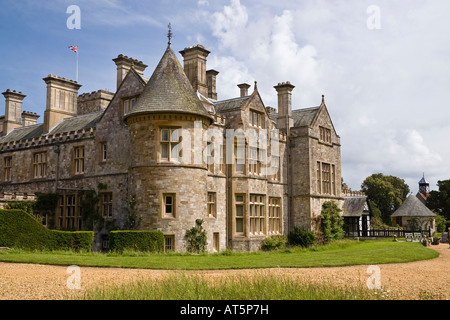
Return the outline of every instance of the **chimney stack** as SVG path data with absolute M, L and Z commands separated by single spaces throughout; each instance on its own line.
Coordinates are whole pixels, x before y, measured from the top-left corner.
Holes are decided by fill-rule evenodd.
M 117 57 L 118 58 L 112 59 L 115 63 L 117 67 L 117 88 L 118 90 L 122 82 L 125 78 L 132 66 L 138 74 L 142 76 L 145 70 L 148 66 L 141 61 L 132 58 L 121 54 Z
M 218 71 L 214 70 L 209 70 L 206 72 L 208 91 L 208 98 L 212 98 L 211 99 L 217 100 L 216 81 L 216 77 L 219 73 Z
M 43 79 L 47 85 L 47 96 L 46 109 L 44 113 L 44 125 L 43 132 L 46 133 L 62 119 L 72 117 L 77 115 L 77 107 L 78 89 L 82 86 L 75 81 L 53 75 L 49 75 Z
M 289 128 L 293 126 L 292 107 L 292 90 L 296 87 L 288 81 L 286 82 L 280 83 L 276 86 L 274 86 L 278 94 L 278 112 L 277 125 L 278 129 L 288 133 Z
M 240 97 L 243 97 L 248 96 L 248 90 L 251 86 L 250 85 L 246 83 L 241 83 L 243 84 L 239 84 L 238 86 L 240 89 Z
M 22 125 L 25 126 L 23 127 L 37 124 L 37 121 L 40 116 L 33 112 L 25 111 L 23 111 L 22 114 Z
M 185 73 L 189 80 L 192 85 L 193 89 L 201 94 L 206 97 L 208 97 L 208 85 L 206 73 L 206 65 L 207 57 L 211 51 L 206 50 L 202 45 L 198 44 L 198 45 L 192 47 L 186 48 L 180 52 L 184 59 L 184 69 Z
M 3 125 L 3 129 L 2 134 L 6 134 L 14 129 L 22 126 L 21 119 L 22 107 L 23 99 L 27 96 L 21 92 L 12 91 L 8 88 L 3 94 L 5 98 L 5 117 Z

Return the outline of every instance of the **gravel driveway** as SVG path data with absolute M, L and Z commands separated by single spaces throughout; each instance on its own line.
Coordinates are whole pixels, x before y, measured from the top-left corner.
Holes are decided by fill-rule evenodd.
M 131 280 L 144 279 L 155 279 L 179 272 L 171 271 L 132 269 L 80 267 L 80 289 L 68 289 L 68 283 L 73 277 L 67 267 L 26 264 L 0 263 L 0 300 L 58 300 L 70 298 L 74 294 L 80 294 L 85 290 L 99 285 L 115 283 L 123 283 Z M 403 300 L 428 299 L 439 300 L 450 300 L 450 251 L 448 243 L 429 247 L 439 252 L 440 257 L 430 260 L 406 263 L 379 265 L 381 286 L 384 291 L 388 291 L 392 298 Z M 311 281 L 326 281 L 345 286 L 361 285 L 365 286 L 369 277 L 372 273 L 368 273 L 368 266 L 350 266 L 348 267 L 276 269 L 264 270 L 268 272 Z M 226 275 L 247 275 L 253 272 L 262 272 L 253 270 L 199 271 L 182 272 L 187 273 L 201 273 L 208 277 L 216 277 Z M 69 282 L 73 286 L 78 284 L 75 282 Z

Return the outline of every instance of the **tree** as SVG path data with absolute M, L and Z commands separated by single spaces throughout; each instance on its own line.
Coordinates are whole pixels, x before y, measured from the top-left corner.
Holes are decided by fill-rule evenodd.
M 409 187 L 403 179 L 390 175 L 385 176 L 381 172 L 376 174 L 373 174 L 365 179 L 361 186 L 361 190 L 367 195 L 369 201 L 373 201 L 381 212 L 381 218 L 384 223 L 389 224 L 391 223 L 391 214 L 399 208 L 408 195 L 410 191 Z
M 426 204 L 429 209 L 440 214 L 448 220 L 450 220 L 450 180 L 438 181 L 437 187 L 438 186 L 440 191 L 431 191 Z

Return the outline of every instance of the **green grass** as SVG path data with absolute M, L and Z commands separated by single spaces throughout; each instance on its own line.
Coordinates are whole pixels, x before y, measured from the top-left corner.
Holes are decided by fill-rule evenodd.
M 315 284 L 292 279 L 287 276 L 272 275 L 267 272 L 259 272 L 254 277 L 246 276 L 239 277 L 229 276 L 211 281 L 201 276 L 187 275 L 173 275 L 157 281 L 149 280 L 119 285 L 100 287 L 90 290 L 75 298 L 87 300 L 384 300 L 392 298 L 386 293 L 378 294 L 366 288 L 344 288 L 325 283 Z
M 394 242 L 390 240 L 364 241 L 340 240 L 325 246 L 306 249 L 294 248 L 271 252 L 226 252 L 214 254 L 150 254 L 131 252 L 126 252 L 122 254 L 116 254 L 61 252 L 51 252 L 39 251 L 33 252 L 17 250 L 0 251 L 0 261 L 7 262 L 58 265 L 72 265 L 98 267 L 114 267 L 173 270 L 201 270 L 271 268 L 281 267 L 286 268 L 301 268 L 358 265 L 367 265 L 406 262 L 436 258 L 438 253 L 418 243 L 402 242 Z

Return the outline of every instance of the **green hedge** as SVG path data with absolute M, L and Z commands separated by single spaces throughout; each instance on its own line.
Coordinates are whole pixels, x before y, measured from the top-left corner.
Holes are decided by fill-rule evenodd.
M 114 251 L 121 252 L 125 250 L 132 250 L 146 252 L 164 252 L 164 234 L 160 231 L 121 231 L 110 231 L 109 246 L 110 250 Z
M 0 210 L 0 246 L 14 248 L 18 248 L 30 250 L 66 250 L 91 251 L 91 246 L 94 239 L 94 233 L 90 231 L 69 232 L 54 230 L 50 230 L 46 228 L 31 215 L 21 210 Z

